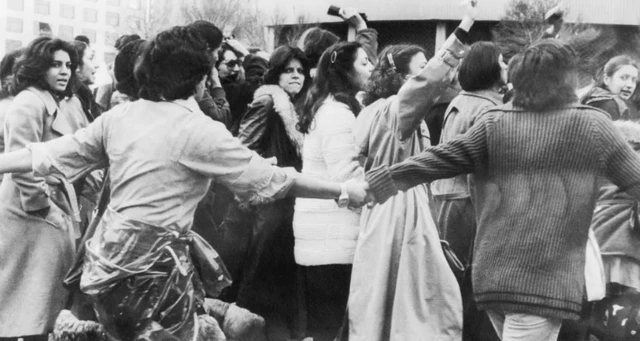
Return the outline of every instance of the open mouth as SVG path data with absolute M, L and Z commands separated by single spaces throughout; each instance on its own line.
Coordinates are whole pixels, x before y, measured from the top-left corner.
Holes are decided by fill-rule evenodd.
M 627 98 L 632 96 L 630 95 L 634 94 L 630 91 L 628 90 L 621 90 L 620 94 L 620 98 L 621 97 Z

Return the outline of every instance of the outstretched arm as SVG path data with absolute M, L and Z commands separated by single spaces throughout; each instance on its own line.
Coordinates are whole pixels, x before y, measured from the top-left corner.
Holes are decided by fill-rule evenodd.
M 32 172 L 32 160 L 31 151 L 26 148 L 17 151 L 0 154 L 0 174 L 11 173 L 17 173 Z

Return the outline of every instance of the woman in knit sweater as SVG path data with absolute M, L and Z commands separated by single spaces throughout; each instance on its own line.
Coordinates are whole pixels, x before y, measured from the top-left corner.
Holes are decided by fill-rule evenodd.
M 363 90 L 373 68 L 360 44 L 355 41 L 331 46 L 320 58 L 316 76 L 302 110 L 299 126 L 301 132 L 305 134 L 302 157 L 303 161 L 302 173 L 320 179 L 340 181 L 363 177 L 363 172 L 358 162 L 353 130 L 356 117 L 360 110 L 360 105 L 355 96 L 358 91 Z M 333 200 L 297 199 L 293 223 L 295 239 L 294 253 L 297 264 L 301 265 L 302 304 L 306 304 L 306 313 L 308 317 L 308 335 L 317 340 L 333 340 L 341 324 L 348 298 L 351 270 L 358 232 L 360 213 L 347 208 L 347 203 L 340 205 Z
M 544 40 L 534 44 L 525 51 L 521 62 L 516 63 L 513 82 L 515 93 L 513 102 L 486 112 L 463 137 L 432 148 L 391 167 L 382 165 L 368 172 L 367 179 L 377 199 L 383 203 L 391 196 L 421 183 L 468 173 L 476 174 L 473 195 L 478 226 L 475 242 L 472 279 L 475 298 L 479 308 L 487 311 L 501 340 L 556 340 L 563 319 L 577 319 L 581 310 L 584 287 L 585 250 L 591 218 L 599 185 L 598 176 L 603 175 L 635 198 L 640 199 L 640 159 L 613 126 L 610 120 L 598 110 L 578 105 L 575 93 L 576 77 L 576 55 L 570 47 L 556 40 Z
M 458 341 L 462 339 L 462 303 L 456 279 L 448 265 L 443 253 L 436 225 L 430 211 L 427 185 L 421 185 L 393 198 L 382 205 L 363 209 L 353 268 L 348 306 L 349 322 L 349 341 L 417 340 L 444 340 Z M 460 59 L 465 55 L 469 48 L 462 43 L 468 41 L 467 32 L 473 22 L 473 15 L 469 14 L 432 60 L 428 62 L 422 49 L 415 45 L 393 45 L 384 49 L 368 84 L 364 100 L 365 107 L 357 118 L 354 131 L 365 171 L 382 164 L 391 165 L 417 154 L 429 146 L 428 131 L 424 122 L 425 114 L 446 88 Z
M 625 55 L 621 55 L 612 58 L 606 63 L 602 71 L 598 84 L 589 91 L 580 102 L 603 110 L 609 114 L 613 120 L 636 120 L 640 119 L 637 113 L 631 111 L 626 102 L 630 99 L 635 90 L 638 78 L 638 69 L 637 62 L 629 56 Z

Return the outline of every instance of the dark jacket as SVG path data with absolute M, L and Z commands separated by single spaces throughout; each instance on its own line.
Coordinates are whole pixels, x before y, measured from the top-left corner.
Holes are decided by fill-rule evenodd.
M 595 86 L 582 98 L 581 103 L 598 108 L 608 113 L 612 120 L 638 120 L 640 117 L 632 117 L 632 114 L 624 100 L 623 100 L 618 96 L 612 93 L 608 90 L 597 86 Z

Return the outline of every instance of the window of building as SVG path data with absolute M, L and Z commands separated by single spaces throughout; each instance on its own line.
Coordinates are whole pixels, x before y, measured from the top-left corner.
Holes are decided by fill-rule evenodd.
M 60 9 L 60 13 L 61 17 L 69 19 L 73 19 L 75 10 L 74 6 L 70 4 L 61 4 Z
M 90 8 L 85 8 L 84 11 L 84 21 L 93 23 L 97 22 L 97 10 Z
M 118 34 L 117 33 L 107 32 L 105 35 L 105 45 L 108 46 L 114 46 L 118 38 Z
M 14 50 L 20 49 L 22 46 L 22 42 L 18 40 L 14 40 L 8 39 L 6 41 L 6 53 L 8 53 Z
M 91 43 L 92 44 L 96 42 L 96 39 L 97 35 L 96 30 L 90 29 L 83 29 L 82 32 L 82 34 L 88 37 Z
M 117 13 L 107 12 L 106 15 L 106 24 L 112 26 L 117 27 L 119 24 L 119 14 Z
M 129 7 L 133 9 L 140 9 L 140 0 L 129 0 Z
M 74 38 L 73 31 L 73 26 L 63 25 L 59 25 L 59 29 L 58 34 L 59 38 L 63 39 L 64 40 L 71 40 Z
M 38 14 L 45 15 L 49 15 L 50 13 L 50 5 L 49 1 L 43 0 L 36 0 L 35 3 L 35 12 Z
M 7 2 L 7 8 L 10 10 L 19 11 L 23 11 L 24 7 L 24 0 L 10 0 L 5 2 Z
M 120 0 L 107 0 L 107 5 L 110 6 L 116 6 L 116 7 L 120 6 Z
M 8 17 L 7 20 L 7 25 L 6 29 L 8 32 L 21 33 L 23 32 L 23 20 L 19 18 L 14 18 Z
M 138 30 L 142 28 L 142 23 L 141 19 L 137 17 L 129 16 L 128 19 L 128 26 L 130 30 Z
M 48 23 L 35 21 L 34 24 L 34 34 L 37 35 L 45 35 L 50 36 L 52 35 L 52 31 L 50 26 Z

